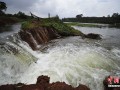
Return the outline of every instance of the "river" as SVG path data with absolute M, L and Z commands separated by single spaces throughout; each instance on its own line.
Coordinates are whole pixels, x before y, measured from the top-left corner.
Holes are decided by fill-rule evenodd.
M 1 32 L 0 35 L 0 85 L 5 84 L 12 84 L 21 82 L 24 83 L 31 84 L 36 82 L 36 78 L 41 75 L 47 75 L 51 78 L 49 82 L 63 81 L 75 87 L 79 85 L 80 83 L 83 84 L 87 85 L 92 90 L 103 90 L 103 81 L 106 76 L 111 75 L 120 76 L 120 29 L 114 28 L 107 28 L 109 27 L 99 28 L 79 27 L 75 26 L 73 27 L 81 31 L 86 34 L 89 33 L 96 33 L 101 34 L 102 40 L 83 39 L 79 36 L 74 36 L 58 39 L 53 40 L 51 41 L 47 44 L 42 47 L 41 51 L 34 51 L 30 48 L 28 44 L 22 41 L 17 33 L 20 29 L 21 24 L 16 24 L 14 25 L 8 26 L 10 30 L 8 30 L 5 32 Z M 6 29 L 6 27 L 3 28 Z

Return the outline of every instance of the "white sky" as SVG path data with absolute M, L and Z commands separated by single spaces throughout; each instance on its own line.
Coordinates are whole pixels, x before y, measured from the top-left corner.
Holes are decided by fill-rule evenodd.
M 8 8 L 7 11 L 9 13 L 17 13 L 19 11 L 26 12 L 24 13 L 29 14 L 30 10 L 33 14 L 35 14 L 41 17 L 47 17 L 49 12 L 52 16 L 59 15 L 61 18 L 66 17 L 74 17 L 78 14 L 83 14 L 83 16 L 106 16 L 110 14 L 111 16 L 114 13 L 120 13 L 120 0 L 2 0 L 0 1 L 6 2 Z

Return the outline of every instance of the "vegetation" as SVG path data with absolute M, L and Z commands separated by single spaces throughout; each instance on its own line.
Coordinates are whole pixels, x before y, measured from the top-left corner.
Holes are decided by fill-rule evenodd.
M 88 27 L 98 27 L 98 28 L 102 26 L 98 25 L 92 24 L 87 24 L 76 22 L 72 22 L 70 23 L 65 23 L 70 26 L 75 26 Z
M 20 11 L 16 14 L 6 14 L 3 12 L 7 9 L 6 4 L 7 3 L 1 2 L 0 3 L 0 12 L 2 12 L 0 16 L 0 26 L 2 26 L 8 24 L 14 23 L 22 21 L 24 21 L 22 25 L 22 29 L 25 30 L 27 30 L 37 28 L 42 26 L 43 27 L 53 27 L 59 34 L 63 36 L 78 35 L 82 34 L 80 31 L 76 30 L 73 28 L 65 24 L 60 20 L 58 15 L 55 16 L 57 17 L 50 17 L 50 16 L 49 14 L 49 18 L 43 18 L 45 19 L 41 18 L 35 18 L 38 16 L 36 16 L 31 13 L 31 16 L 29 16 Z
M 5 26 L 3 25 L 11 24 L 24 21 L 29 19 L 24 19 L 10 14 L 3 14 L 5 15 L 1 15 L 0 18 L 0 26 Z
M 20 21 L 19 19 L 15 17 L 11 17 L 1 16 L 0 19 L 0 26 L 5 26 L 3 25 L 9 24 L 16 23 Z
M 65 24 L 57 17 L 58 18 L 54 17 L 52 18 L 44 18 L 43 20 L 43 18 L 39 20 L 35 20 L 27 21 L 22 24 L 22 29 L 25 30 L 33 29 L 38 27 L 42 27 L 40 26 L 45 27 L 53 27 L 60 35 L 64 36 L 77 35 L 81 35 L 82 33 L 80 31 L 76 30 L 75 29 L 71 27 L 66 24 Z
M 4 11 L 7 9 L 6 4 L 6 3 L 0 1 L 0 15 L 4 14 Z
M 31 19 L 32 17 L 27 15 L 24 13 L 20 11 L 16 14 L 6 14 L 5 12 L 7 8 L 6 3 L 0 1 L 0 26 L 3 26 L 7 24 L 10 24 L 23 21 Z
M 116 23 L 118 24 L 110 24 L 109 27 L 113 27 L 120 28 L 120 23 Z
M 74 29 L 75 28 L 69 27 L 71 26 L 78 25 L 76 26 L 89 27 L 100 27 L 99 25 L 89 24 L 81 24 L 84 23 L 104 23 L 111 24 L 110 27 L 116 27 L 120 28 L 120 14 L 118 13 L 113 13 L 113 15 L 112 16 L 108 15 L 108 17 L 83 17 L 83 14 L 76 15 L 76 17 L 74 18 L 64 18 L 61 20 L 60 20 L 58 15 L 55 16 L 57 17 L 50 17 L 50 13 L 49 16 L 48 14 L 49 18 L 43 18 L 45 19 L 41 18 L 40 20 L 36 20 L 38 19 L 37 17 L 35 21 L 33 18 L 34 18 L 34 15 L 29 16 L 24 13 L 20 11 L 18 13 L 14 14 L 5 14 L 5 12 L 7 8 L 6 3 L 2 2 L 0 2 L 0 26 L 7 25 L 5 24 L 10 24 L 23 21 L 25 22 L 22 25 L 22 29 L 27 30 L 39 27 L 41 26 L 46 27 L 51 27 L 55 28 L 60 35 L 65 36 L 74 35 L 78 35 L 83 34 L 79 31 Z M 64 22 L 75 22 L 73 23 L 68 23 L 66 24 L 62 22 Z
M 110 24 L 114 24 L 118 23 L 116 24 L 120 23 L 120 14 L 118 13 L 112 13 L 114 14 L 110 16 L 109 14 L 106 18 L 105 16 L 101 17 L 83 17 L 83 14 L 77 15 L 75 16 L 77 17 L 71 18 L 63 18 L 62 21 L 65 22 L 74 22 L 87 23 L 97 23 Z

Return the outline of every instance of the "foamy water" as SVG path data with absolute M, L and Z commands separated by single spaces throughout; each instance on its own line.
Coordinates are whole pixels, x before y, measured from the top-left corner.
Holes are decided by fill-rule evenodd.
M 103 79 L 107 76 L 111 74 L 113 74 L 114 70 L 117 70 L 119 73 L 120 67 L 120 62 L 114 56 L 113 52 L 111 52 L 103 48 L 99 47 L 92 46 L 86 45 L 80 46 L 76 46 L 72 44 L 67 44 L 64 46 L 58 46 L 51 48 L 53 49 L 48 49 L 46 53 L 38 53 L 39 58 L 37 62 L 38 63 L 35 63 L 31 64 L 27 71 L 24 73 L 20 79 L 21 82 L 28 83 L 30 84 L 31 82 L 34 83 L 36 82 L 36 78 L 40 75 L 48 75 L 51 79 L 50 83 L 51 82 L 62 81 L 60 82 L 64 81 L 68 84 L 69 84 L 75 87 L 79 85 L 80 83 L 88 86 L 92 89 L 90 90 L 103 90 Z M 118 59 L 120 59 L 119 57 Z
M 110 50 L 104 46 L 103 48 L 104 43 L 100 43 L 103 41 L 92 40 L 86 39 L 82 39 L 78 36 L 79 37 L 70 37 L 61 39 L 57 39 L 52 41 L 46 45 L 44 46 L 48 48 L 41 51 L 34 51 L 26 44 L 28 43 L 23 42 L 17 38 L 16 39 L 14 35 L 10 37 L 8 37 L 8 41 L 4 44 L 0 44 L 0 85 L 4 84 L 13 83 L 17 83 L 21 82 L 23 83 L 30 84 L 35 83 L 38 76 L 43 75 L 47 75 L 51 78 L 49 82 L 54 82 L 59 81 L 63 82 L 63 81 L 75 87 L 81 84 L 87 85 L 92 90 L 103 90 L 103 81 L 107 75 L 116 75 L 120 76 L 120 51 L 119 47 L 112 46 L 109 46 Z M 16 53 L 12 53 L 14 52 L 10 51 L 10 47 L 14 47 L 18 52 Z M 10 39 L 11 37 L 15 39 Z

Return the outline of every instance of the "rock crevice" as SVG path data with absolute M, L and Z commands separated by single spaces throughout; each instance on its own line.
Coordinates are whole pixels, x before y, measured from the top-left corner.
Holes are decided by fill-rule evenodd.
M 59 38 L 60 36 L 53 27 L 38 27 L 40 28 L 36 28 L 27 30 L 21 30 L 19 33 L 20 36 L 22 40 L 28 43 L 30 47 L 34 50 L 37 50 L 39 48 L 37 46 L 41 44 L 47 43 L 48 42 L 53 39 Z

